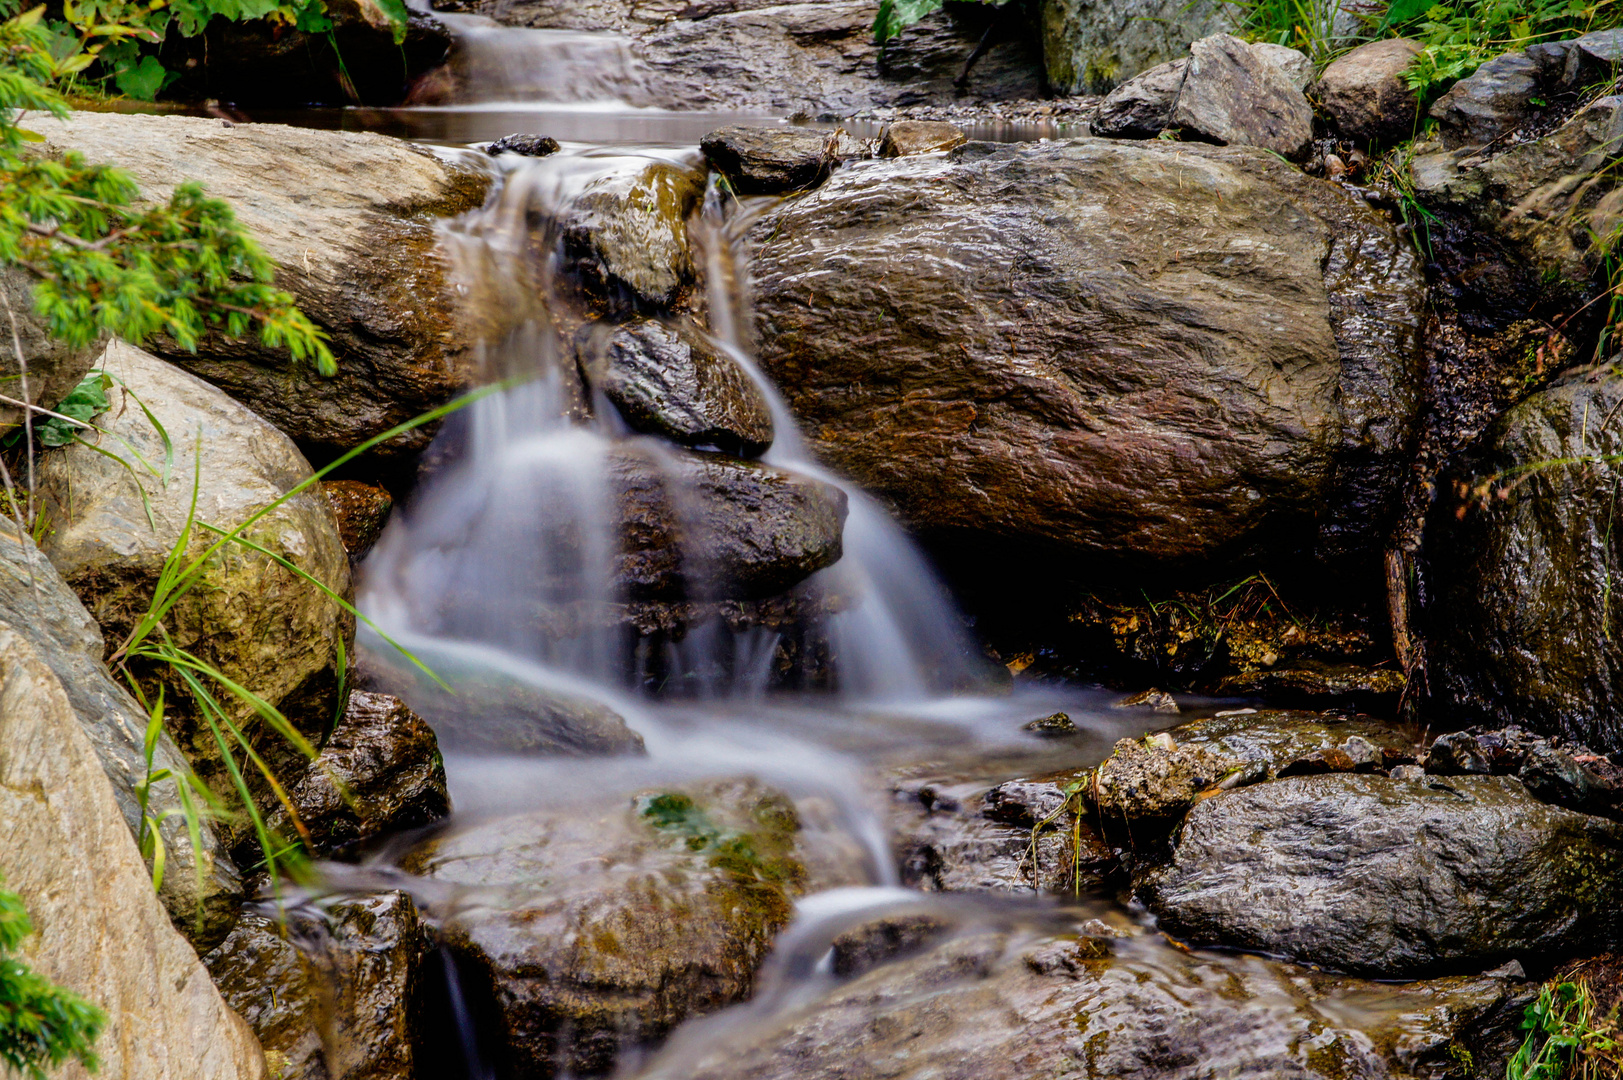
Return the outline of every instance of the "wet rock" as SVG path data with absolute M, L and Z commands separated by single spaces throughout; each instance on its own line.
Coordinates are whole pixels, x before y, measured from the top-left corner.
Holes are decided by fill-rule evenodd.
M 250 1029 L 221 999 L 192 948 L 171 925 L 123 817 L 107 775 L 59 679 L 33 646 L 6 623 L 0 623 L 0 820 L 5 823 L 0 849 L 7 889 L 20 895 L 34 930 L 16 957 L 37 974 L 90 1000 L 107 1014 L 107 1023 L 94 1047 L 104 1076 L 185 1080 L 266 1080 L 265 1061 Z
M 1489 1024 L 1509 1016 L 1512 1031 L 1530 995 L 1523 984 L 1483 977 L 1455 977 L 1394 987 L 1329 976 L 1287 964 L 1178 952 L 1146 937 L 1054 937 L 1014 948 L 1004 934 L 954 936 L 923 954 L 874 969 L 778 1025 L 764 1025 L 696 1049 L 683 1065 L 692 1080 L 819 1080 L 870 1074 L 876 1061 L 899 1076 L 1027 1080 L 1035 1076 L 1112 1077 L 1121 1080 L 1187 1080 L 1215 1076 L 1293 1077 L 1308 1080 L 1400 1078 L 1441 1073 L 1452 1065 L 1450 1044 L 1470 1045 L 1483 1068 L 1492 1070 L 1497 1058 L 1478 1036 Z
M 1154 67 L 1122 83 L 1105 96 L 1089 126 L 1091 133 L 1098 136 L 1116 138 L 1152 138 L 1171 126 L 1172 111 L 1176 104 L 1189 67 L 1189 58 L 1181 58 Z
M 389 892 L 340 901 L 323 912 L 295 909 L 284 924 L 256 912 L 247 912 L 229 938 L 203 960 L 224 999 L 245 1017 L 260 1040 L 273 1075 L 282 1080 L 408 1080 L 414 1076 L 409 1008 L 429 939 L 412 899 L 402 892 Z
M 463 653 L 422 645 L 412 650 L 450 689 L 433 680 L 393 649 L 378 642 L 363 650 L 360 666 L 376 684 L 399 696 L 432 725 L 438 745 L 451 752 L 498 753 L 525 756 L 587 756 L 644 753 L 644 742 L 612 708 L 574 692 L 528 680 Z
M 122 682 L 115 680 L 102 661 L 107 649 L 101 630 L 84 606 L 33 542 L 9 531 L 10 522 L 0 521 L 0 619 L 25 638 L 60 681 L 80 726 L 107 775 L 118 808 L 134 837 L 142 832 L 142 810 L 137 788 L 148 776 L 144 740 L 149 718 Z M 147 791 L 147 813 L 159 822 L 167 869 L 158 895 L 178 929 L 202 952 L 221 941 L 236 919 L 243 886 L 209 819 L 197 821 L 202 870 L 200 874 L 176 784 L 190 777 L 191 768 L 166 731 L 159 732 L 152 751 L 152 771 L 168 770 L 177 780 L 155 782 Z
M 786 127 L 767 128 L 735 126 L 712 132 L 701 141 L 701 148 L 710 166 L 725 176 L 735 192 L 742 194 L 776 194 L 810 188 L 823 181 L 839 157 L 836 137 L 823 130 Z
M 1059 94 L 1104 93 L 1154 66 L 1183 57 L 1190 42 L 1230 28 L 1228 13 L 1220 4 L 1179 0 L 1141 0 L 1103 5 L 1083 0 L 1044 0 L 1041 6 L 1045 57 L 1049 84 Z
M 1153 712 L 1175 714 L 1181 711 L 1176 700 L 1172 695 L 1160 690 L 1151 688 L 1131 695 L 1113 703 L 1111 707 L 1124 709 L 1135 708 L 1146 709 Z
M 33 290 L 37 279 L 20 267 L 8 265 L 0 271 L 0 295 L 5 301 L 0 311 L 9 310 L 5 321 L 6 347 L 0 351 L 0 394 L 54 410 L 89 371 L 104 345 L 98 343 L 83 347 L 69 346 L 50 335 L 46 322 L 34 313 Z M 0 402 L 0 438 L 9 437 L 14 428 L 21 425 L 23 418 L 21 407 Z M 20 347 L 28 366 L 25 395 L 23 374 L 15 357 Z M 44 418 L 36 414 L 35 424 Z
M 891 917 L 866 924 L 835 939 L 832 949 L 832 967 L 835 974 L 843 978 L 854 977 L 898 958 L 916 953 L 929 946 L 951 930 L 950 923 L 925 915 Z
M 1619 722 L 1619 696 L 1623 691 L 1623 640 L 1613 633 L 1610 584 L 1623 551 L 1623 538 L 1611 524 L 1615 467 L 1610 457 L 1623 451 L 1623 432 L 1595 420 L 1623 403 L 1623 378 L 1604 372 L 1572 377 L 1534 395 L 1502 416 L 1444 478 L 1445 493 L 1461 484 L 1469 501 L 1441 496 L 1428 524 L 1425 557 L 1428 653 L 1433 701 L 1455 723 L 1495 726 L 1507 715 L 1537 734 L 1562 736 L 1607 751 L 1623 750 L 1623 723 Z M 1579 466 L 1526 467 L 1564 459 L 1583 460 Z
M 1374 549 L 1402 476 L 1414 409 L 1419 280 L 1414 256 L 1362 202 L 1253 149 L 1078 140 L 1013 146 L 969 145 L 940 158 L 906 158 L 838 172 L 821 188 L 766 215 L 754 231 L 757 327 L 762 365 L 785 393 L 819 457 L 886 500 L 919 532 L 953 546 L 967 564 L 980 551 L 1059 602 L 1056 582 L 1083 576 L 1120 585 L 1124 568 L 1187 569 L 1266 550 L 1347 554 Z M 1221 437 L 1212 439 L 1212 409 L 1225 417 Z
M 642 796 L 627 810 L 589 821 L 577 815 L 540 813 L 498 820 L 432 842 L 407 857 L 404 867 L 438 882 L 478 890 L 485 902 L 449 917 L 441 936 L 494 995 L 502 1034 L 517 1075 L 600 1074 L 611 1071 L 622 1048 L 657 1039 L 687 1017 L 712 1012 L 747 995 L 759 964 L 793 911 L 791 900 L 805 885 L 805 872 L 795 853 L 798 818 L 788 800 L 749 784 L 716 785 L 698 793 L 662 792 Z
M 881 157 L 893 158 L 949 150 L 968 141 L 964 132 L 954 124 L 940 121 L 898 121 L 886 126 L 877 154 Z
M 1285 775 L 1295 765 L 1298 771 L 1349 771 L 1373 768 L 1383 771 L 1416 761 L 1414 737 L 1371 717 L 1283 710 L 1263 710 L 1244 713 L 1225 713 L 1180 725 L 1169 733 L 1178 744 L 1205 748 L 1217 754 L 1265 766 L 1260 779 Z
M 1057 712 L 1022 725 L 1021 730 L 1047 737 L 1052 737 L 1076 734 L 1079 730 L 1067 713 Z
M 1557 955 L 1613 945 L 1623 936 L 1623 916 L 1611 899 L 1611 883 L 1623 867 L 1623 825 L 1540 803 L 1516 780 L 1500 777 L 1458 777 L 1414 782 L 1378 776 L 1335 775 L 1291 778 L 1215 795 L 1192 808 L 1176 837 L 1171 864 L 1146 876 L 1139 892 L 1166 930 L 1195 944 L 1220 944 L 1301 959 L 1331 969 L 1388 977 L 1413 977 L 1451 968 L 1488 967 L 1518 955 Z
M 1223 755 L 1199 745 L 1147 745 L 1145 741 L 1123 739 L 1118 741 L 1111 756 L 1097 768 L 1093 782 L 1083 792 L 1093 803 L 1108 832 L 1120 822 L 1134 838 L 1151 839 L 1170 830 L 1201 794 L 1210 791 L 1244 764 L 1240 759 Z
M 1404 37 L 1366 43 L 1340 56 L 1326 68 L 1320 78 L 1317 92 L 1325 113 L 1341 135 L 1360 144 L 1393 142 L 1410 136 L 1421 118 L 1417 93 L 1403 82 L 1402 75 L 1422 48 L 1420 44 Z
M 1006 781 L 988 790 L 982 800 L 984 814 L 988 818 L 1018 827 L 1029 829 L 1044 823 L 1058 823 L 1061 819 L 1061 814 L 1072 802 L 1072 797 L 1066 794 L 1066 788 L 1075 776 L 1061 779 L 1035 780 L 1030 779 Z
M 601 297 L 633 309 L 669 307 L 693 278 L 694 268 L 688 246 L 686 221 L 703 196 L 704 177 L 696 171 L 657 161 L 638 170 L 615 172 L 591 182 L 575 199 L 564 220 L 563 243 L 573 265 L 588 287 Z
M 1479 750 L 1475 738 L 1464 731 L 1442 736 L 1435 740 L 1427 756 L 1425 764 L 1427 773 L 1438 775 L 1489 775 L 1493 771 L 1489 762 Z
M 1531 794 L 1542 801 L 1584 813 L 1603 816 L 1616 820 L 1623 820 L 1623 769 L 1599 755 L 1567 753 L 1544 743 L 1532 747 L 1517 774 Z
M 1216 683 L 1216 692 L 1221 695 L 1266 695 L 1271 701 L 1324 702 L 1332 700 L 1347 700 L 1362 704 L 1371 703 L 1394 704 L 1407 685 L 1407 680 L 1401 670 L 1352 664 L 1328 664 L 1304 662 L 1297 666 L 1284 666 L 1226 676 Z
M 204 525 L 230 531 L 308 478 L 313 469 L 288 438 L 201 378 L 116 340 L 99 361 L 100 367 L 138 397 L 144 408 L 117 407 L 103 418 L 99 447 L 69 445 L 48 456 L 39 467 L 41 497 L 51 530 L 41 548 L 110 638 L 121 642 L 144 614 L 171 551 L 193 516 L 188 553 L 194 560 L 220 539 Z M 272 559 L 283 558 L 341 597 L 349 590 L 349 567 L 331 505 L 318 489 L 306 489 L 248 528 L 243 536 L 271 554 L 232 544 L 206 561 L 196 585 L 174 604 L 164 621 L 172 641 L 281 711 L 292 724 L 317 741 L 336 715 L 339 661 L 354 630 L 347 616 L 323 589 Z M 135 670 L 154 690 L 156 678 L 168 683 L 166 723 L 198 774 L 224 796 L 232 787 L 218 744 L 177 675 L 137 664 Z M 222 703 L 274 768 L 302 765 L 301 755 L 260 721 L 252 706 L 228 695 Z M 167 486 L 146 468 L 163 469 L 168 452 L 163 435 L 145 417 L 149 410 L 175 447 Z
M 494 156 L 504 153 L 510 153 L 526 157 L 544 157 L 558 152 L 560 148 L 558 141 L 551 137 L 532 134 L 515 133 L 505 136 L 484 146 L 485 153 Z
M 321 481 L 321 487 L 334 509 L 342 543 L 353 565 L 363 559 L 381 535 L 393 506 L 393 497 L 381 486 L 350 480 Z
M 1311 145 L 1313 111 L 1302 91 L 1284 71 L 1235 36 L 1220 33 L 1191 44 L 1189 66 L 1172 113 L 1172 125 L 1201 137 L 1225 144 L 1262 147 L 1293 159 L 1304 158 Z
M 774 439 L 770 407 L 760 388 L 739 363 L 688 323 L 670 324 L 641 319 L 620 325 L 588 324 L 577 337 L 577 350 L 591 385 L 605 394 L 633 430 L 659 435 L 683 446 L 710 448 L 745 457 L 760 456 Z
M 367 133 L 326 131 L 267 124 L 238 124 L 192 117 L 76 112 L 65 122 L 42 116 L 32 129 L 47 137 L 41 152 L 81 151 L 92 161 L 115 161 L 139 182 L 146 199 L 164 199 L 183 180 L 199 180 L 210 196 L 231 201 L 238 220 L 279 268 L 276 281 L 331 338 L 339 373 L 330 379 L 291 361 L 284 350 L 210 334 L 193 354 L 156 339 L 150 344 L 167 358 L 224 389 L 308 449 L 333 456 L 447 401 L 471 380 L 475 346 L 462 325 L 435 231 L 435 219 L 479 206 L 490 184 L 487 177 L 396 139 Z M 380 454 L 415 453 L 427 445 L 432 429 L 418 429 L 378 449 Z
M 344 714 L 313 761 L 308 764 L 303 775 L 286 783 L 287 793 L 308 836 L 307 847 L 311 854 L 323 858 L 374 838 L 423 826 L 443 818 L 451 810 L 446 777 L 432 728 L 392 695 L 363 691 L 353 691 Z M 291 839 L 296 829 L 280 805 L 266 818 L 268 827 Z
M 658 460 L 626 450 L 610 460 L 622 522 L 622 556 L 618 581 L 631 599 L 678 599 L 691 593 L 740 599 L 766 597 L 783 592 L 840 558 L 846 506 L 845 494 L 831 484 L 772 466 L 711 454 L 686 455 L 675 461 L 670 474 L 662 471 Z
M 1430 115 L 1439 121 L 1445 147 L 1452 149 L 1467 146 L 1481 146 L 1519 125 L 1525 119 L 1532 100 L 1540 91 L 1539 64 L 1522 51 L 1504 53 L 1482 64 L 1475 73 L 1459 81 L 1431 106 Z

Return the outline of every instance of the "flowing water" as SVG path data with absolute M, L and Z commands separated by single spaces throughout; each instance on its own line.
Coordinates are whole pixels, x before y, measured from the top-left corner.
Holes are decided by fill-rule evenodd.
M 393 647 L 405 649 L 457 688 L 501 686 L 610 707 L 641 737 L 647 752 L 583 757 L 499 752 L 441 729 L 454 807 L 451 832 L 542 811 L 592 819 L 625 812 L 639 793 L 747 776 L 825 814 L 819 828 L 841 839 L 845 854 L 838 887 L 802 898 L 746 1003 L 681 1028 L 659 1050 L 627 1040 L 622 1073 L 687 1078 L 726 1048 L 764 1037 L 840 985 L 827 960 L 836 936 L 877 919 L 925 916 L 962 932 L 1047 936 L 1095 917 L 1145 927 L 1105 897 L 1057 907 L 1053 898 L 927 894 L 900 887 L 891 840 L 889 783 L 902 776 L 945 776 L 970 787 L 1097 762 L 1116 738 L 1143 733 L 1157 718 L 1106 708 L 1110 696 L 1084 687 L 1009 685 L 980 655 L 962 615 L 920 551 L 877 502 L 822 468 L 807 449 L 781 397 L 749 357 L 748 267 L 740 239 L 761 205 L 710 197 L 691 223 L 712 342 L 749 372 L 769 400 L 776 437 L 763 462 L 840 486 L 849 500 L 841 559 L 800 588 L 799 595 L 839 597 L 841 603 L 804 610 L 794 626 L 736 625 L 704 608 L 708 597 L 726 593 L 709 553 L 676 448 L 632 433 L 607 401 L 582 384 L 558 263 L 560 222 L 592 181 L 659 161 L 696 164 L 695 138 L 725 118 L 635 109 L 636 71 L 621 42 L 604 35 L 504 29 L 463 17 L 459 77 L 479 90 L 456 107 L 397 111 L 359 123 L 445 142 L 527 130 L 562 136 L 565 150 L 545 159 L 503 159 L 499 195 L 445 230 L 444 241 L 474 314 L 505 327 L 483 346 L 487 376 L 508 383 L 455 418 L 429 456 L 437 465 L 362 568 L 361 606 L 395 645 L 371 636 L 362 643 L 386 682 L 415 705 L 437 692 Z M 684 525 L 680 564 L 690 625 L 674 636 L 628 632 L 620 580 L 616 469 L 628 456 L 661 478 Z M 495 1076 L 490 1032 L 446 952 L 441 1035 L 468 1077 Z M 412 878 L 392 865 L 409 837 L 358 868 L 330 868 L 335 889 L 372 883 L 412 890 L 431 917 L 452 922 L 470 905 L 466 891 Z M 1023 723 L 1064 709 L 1081 731 L 1068 739 L 1042 740 L 1021 731 Z M 1188 962 L 1152 937 L 1138 936 L 1134 963 L 1150 969 Z M 817 640 L 817 671 L 794 648 L 793 633 Z M 1208 960 L 1250 971 L 1254 960 Z M 474 907 L 502 902 L 482 893 Z

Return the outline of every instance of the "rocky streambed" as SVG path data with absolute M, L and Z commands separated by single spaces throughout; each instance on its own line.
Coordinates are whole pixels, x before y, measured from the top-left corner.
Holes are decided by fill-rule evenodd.
M 1583 961 L 1600 989 L 1623 936 L 1623 746 L 1611 697 L 1615 375 L 1599 335 L 1616 98 L 1593 84 L 1619 45 L 1602 34 L 1497 59 L 1432 105 L 1439 137 L 1381 165 L 1366 151 L 1404 138 L 1406 45 L 1377 42 L 1318 72 L 1298 53 L 1215 34 L 1119 85 L 1085 109 L 1089 136 L 989 144 L 938 118 L 893 120 L 874 133 L 734 123 L 682 147 L 582 147 L 529 131 L 481 148 L 426 148 L 383 137 L 211 119 L 82 113 L 37 123 L 41 153 L 117 158 L 156 196 L 192 176 L 233 201 L 340 359 L 330 380 L 238 340 L 58 349 L 21 313 L 29 395 L 50 407 L 94 368 L 109 377 L 96 432 L 25 462 L 39 513 L 0 532 L 0 872 L 34 904 L 30 964 L 109 1010 L 103 1060 L 118 1076 L 355 1078 L 633 1076 L 1500 1077 L 1541 987 Z M 656 68 L 658 42 L 778 18 L 823 79 L 842 40 L 834 4 L 626 23 Z M 199 667 L 127 651 L 176 550 L 198 558 L 199 582 L 162 617 L 163 639 Z M 393 437 L 307 486 L 314 469 L 475 387 L 479 400 Z M 1071 66 L 1077 86 L 1104 69 L 1098 48 Z M 871 87 L 845 111 L 896 106 Z M 26 274 L 0 281 L 25 312 Z

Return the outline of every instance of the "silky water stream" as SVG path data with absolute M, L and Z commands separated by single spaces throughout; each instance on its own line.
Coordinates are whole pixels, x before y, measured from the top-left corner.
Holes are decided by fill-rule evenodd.
M 1074 896 L 1026 887 L 952 893 L 903 886 L 894 841 L 908 820 L 971 801 L 1000 780 L 1082 768 L 1100 760 L 1114 741 L 1165 724 L 1151 713 L 1111 709 L 1103 691 L 1053 685 L 1015 686 L 983 659 L 954 603 L 918 549 L 878 503 L 817 465 L 777 392 L 750 360 L 744 232 L 760 206 L 721 198 L 714 186 L 690 224 L 710 344 L 750 373 L 770 406 L 774 437 L 761 466 L 836 486 L 847 499 L 841 557 L 794 588 L 787 614 L 741 619 L 692 466 L 707 454 L 634 433 L 582 374 L 597 358 L 576 353 L 581 312 L 560 269 L 562 224 L 592 181 L 660 161 L 701 169 L 694 150 L 571 146 L 547 159 L 500 159 L 502 187 L 485 208 L 449 225 L 443 237 L 475 326 L 500 327 L 483 346 L 487 378 L 506 385 L 454 417 L 428 455 L 433 467 L 362 569 L 360 606 L 394 642 L 362 634 L 370 676 L 431 719 L 444 750 L 455 815 L 429 834 L 398 837 L 358 866 L 326 866 L 329 892 L 393 887 L 410 891 L 445 943 L 427 965 L 419 1010 L 418 1075 L 487 1078 L 605 1073 L 646 1077 L 880 1075 L 1331 1075 L 1286 1067 L 1332 1051 L 1350 1062 L 1344 1075 L 1386 1075 L 1391 1056 L 1438 1049 L 1428 1026 L 1447 1000 L 1320 976 L 1258 958 L 1188 953 L 1162 940 L 1146 917 L 1108 896 Z M 724 983 L 703 955 L 670 965 L 644 1005 L 559 1005 L 559 997 L 633 997 L 610 968 L 571 946 L 573 976 L 547 967 L 526 935 L 602 936 L 580 896 L 609 880 L 657 894 L 689 873 L 649 838 L 674 792 L 725 798 L 789 800 L 798 824 L 793 910 L 753 979 L 727 989 L 666 1001 L 667 984 Z M 652 603 L 627 592 L 623 508 L 628 474 L 663 489 L 674 525 L 677 592 Z M 873 927 L 927 926 L 937 963 L 886 988 L 886 949 L 866 964 L 840 963 L 836 943 Z M 797 1028 L 857 980 L 878 981 L 871 1005 L 842 1002 L 815 1038 Z M 884 1013 L 905 1026 L 923 1006 L 948 1017 L 901 1046 L 876 1037 Z M 1056 740 L 1023 732 L 1024 723 L 1063 709 L 1079 732 Z M 689 849 L 729 834 L 725 807 L 698 825 L 683 817 Z M 1002 1004 L 953 996 L 976 984 Z M 407 651 L 453 689 L 449 694 L 404 657 Z M 632 628 L 655 607 L 665 629 Z M 887 1066 L 837 1071 L 883 1053 Z M 1073 952 L 1060 961 L 1042 950 L 1057 940 Z M 499 947 L 477 927 L 500 923 Z M 836 1062 L 823 1071 L 818 1038 Z M 483 869 L 458 876 L 458 858 Z

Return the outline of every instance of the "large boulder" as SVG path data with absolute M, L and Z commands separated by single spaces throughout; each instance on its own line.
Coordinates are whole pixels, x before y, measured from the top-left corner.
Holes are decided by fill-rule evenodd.
M 998 563 L 1045 579 L 1104 578 L 1124 565 L 1175 573 L 1313 549 L 1330 558 L 1370 551 L 1383 541 L 1403 477 L 1416 408 L 1422 287 L 1415 255 L 1364 202 L 1257 149 L 1085 140 L 1011 146 L 971 144 L 941 157 L 872 162 L 839 171 L 822 187 L 767 214 L 752 232 L 760 356 L 822 458 L 892 504 L 926 539 L 998 550 Z
M 21 895 L 34 929 L 17 958 L 42 976 L 85 997 L 105 1011 L 109 1022 L 95 1046 L 104 1076 L 144 1080 L 269 1080 L 264 1057 L 249 1027 L 222 1000 L 192 947 L 175 931 L 156 895 L 104 770 L 61 683 L 33 646 L 10 626 L 0 622 L 0 868 L 6 888 Z M 59 1075 L 82 1077 L 84 1072 L 70 1066 Z
M 147 199 L 164 199 L 182 181 L 197 180 L 211 196 L 230 200 L 241 223 L 279 267 L 277 281 L 331 337 L 339 374 L 329 379 L 289 360 L 284 350 L 210 334 L 193 355 L 159 340 L 152 347 L 241 400 L 318 456 L 332 456 L 444 402 L 470 381 L 474 363 L 471 335 L 459 324 L 447 266 L 438 254 L 434 219 L 480 205 L 490 182 L 486 176 L 399 140 L 376 135 L 186 117 L 75 112 L 63 122 L 45 116 L 32 121 L 43 153 L 83 152 L 89 160 L 114 162 L 135 177 Z M 427 444 L 428 433 L 420 430 L 388 444 L 394 452 L 414 452 Z
M 101 418 L 100 446 L 68 445 L 40 463 L 41 496 L 49 530 L 41 548 L 113 642 L 122 643 L 149 607 L 168 558 L 190 523 L 187 559 L 196 559 L 221 538 L 213 529 L 231 530 L 308 478 L 313 469 L 287 437 L 209 383 L 147 353 L 115 340 L 99 364 L 120 386 L 115 407 Z M 243 534 L 254 548 L 230 543 L 207 560 L 197 582 L 169 611 L 163 622 L 173 642 L 281 711 L 316 742 L 337 715 L 340 669 L 353 625 L 328 592 L 342 596 L 349 590 L 349 569 L 331 503 L 313 486 L 261 518 Z M 136 663 L 140 676 L 165 679 L 170 730 L 200 775 L 224 794 L 231 786 L 218 743 L 179 678 Z M 299 761 L 246 704 L 216 688 L 229 712 L 246 725 L 272 765 Z M 275 560 L 287 560 L 320 586 Z
M 1623 750 L 1623 648 L 1616 635 L 1611 587 L 1623 544 L 1613 524 L 1612 501 L 1623 437 L 1606 419 L 1623 403 L 1623 378 L 1604 372 L 1589 376 L 1573 376 L 1529 398 L 1496 421 L 1476 447 L 1450 468 L 1429 521 L 1424 552 L 1424 615 L 1433 699 L 1451 720 L 1495 725 L 1509 719 L 1544 734 L 1561 735 L 1605 751 Z
M 150 775 L 144 740 L 149 719 L 123 683 L 113 678 L 103 661 L 106 649 L 102 631 L 57 571 L 31 541 L 8 531 L 9 523 L 0 521 L 0 618 L 25 638 L 60 681 L 82 729 L 109 779 L 114 800 L 134 837 L 143 834 L 143 815 L 156 822 L 166 861 L 159 896 L 177 927 L 203 952 L 223 938 L 235 920 L 243 888 L 236 869 L 221 845 L 211 820 L 196 814 L 197 848 L 193 846 L 177 784 L 189 783 L 191 768 L 166 731 L 159 731 L 151 749 L 150 773 L 168 770 L 172 778 L 148 785 L 144 814 L 139 789 Z
M 723 1007 L 746 996 L 777 931 L 789 921 L 793 896 L 805 886 L 805 869 L 796 854 L 797 814 L 787 799 L 749 784 L 727 784 L 698 793 L 664 792 L 639 797 L 630 809 L 590 817 L 550 811 L 499 819 L 430 842 L 404 861 L 404 869 L 483 898 L 446 919 L 441 938 L 461 959 L 474 993 L 492 995 L 513 1071 L 520 1076 L 595 1075 L 610 1071 L 624 1048 L 659 1038 L 683 1019 Z
M 1150 67 L 1182 57 L 1191 42 L 1230 28 L 1232 15 L 1224 4 L 1207 0 L 1132 0 L 1128 2 L 1099 3 L 1095 0 L 1043 0 L 1041 7 L 1045 64 L 1050 88 L 1061 94 L 1104 93 Z
M 339 900 L 322 910 L 292 909 L 283 923 L 258 912 L 246 912 L 231 936 L 203 961 L 225 1000 L 242 1014 L 253 1028 L 278 1080 L 414 1080 L 412 1006 L 423 960 L 429 949 L 428 932 L 411 898 L 402 892 L 389 892 Z
M 1516 779 L 1488 776 L 1405 779 L 1344 774 L 1294 777 L 1217 794 L 1193 806 L 1176 836 L 1171 863 L 1141 880 L 1140 894 L 1166 931 L 1197 945 L 1222 945 L 1280 955 L 1334 970 L 1398 979 L 1461 969 L 1483 970 L 1519 956 L 1543 958 L 1614 946 L 1623 938 L 1623 912 L 1615 902 L 1615 883 L 1623 869 L 1623 825 L 1539 802 Z
M 1318 95 L 1324 110 L 1342 136 L 1363 144 L 1392 142 L 1411 136 L 1421 119 L 1417 94 L 1401 78 L 1422 48 L 1419 43 L 1404 37 L 1366 43 L 1344 54 L 1326 67 L 1318 82 Z

